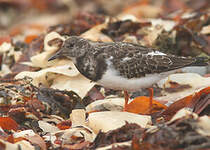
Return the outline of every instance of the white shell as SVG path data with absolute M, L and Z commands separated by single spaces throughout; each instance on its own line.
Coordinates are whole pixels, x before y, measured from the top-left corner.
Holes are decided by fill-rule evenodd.
M 134 114 L 135 113 L 124 112 L 106 111 L 102 112 L 100 112 L 90 113 L 88 119 L 87 125 L 91 128 L 97 133 L 101 130 L 101 131 L 106 132 L 116 129 L 126 124 L 124 123 L 126 122 L 131 123 L 135 123 L 144 128 L 148 125 L 151 124 L 151 116 Z

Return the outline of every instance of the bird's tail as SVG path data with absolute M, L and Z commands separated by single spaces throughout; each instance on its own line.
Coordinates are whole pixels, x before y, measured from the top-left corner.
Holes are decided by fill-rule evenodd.
M 210 62 L 209 58 L 205 57 L 196 57 L 195 60 L 191 65 L 192 66 L 205 66 L 210 65 L 209 60 Z

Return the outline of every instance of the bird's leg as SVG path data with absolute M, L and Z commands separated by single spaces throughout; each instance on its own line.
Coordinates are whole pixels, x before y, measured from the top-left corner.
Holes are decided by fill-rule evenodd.
M 129 95 L 127 91 L 124 91 L 124 96 L 125 100 L 124 109 L 124 111 L 127 105 L 128 105 Z
M 154 93 L 154 92 L 153 88 L 148 88 L 149 92 L 149 100 L 150 112 L 152 108 L 152 104 Z

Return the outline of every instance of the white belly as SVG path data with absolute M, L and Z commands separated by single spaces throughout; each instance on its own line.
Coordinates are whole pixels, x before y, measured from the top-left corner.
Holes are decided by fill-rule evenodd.
M 97 81 L 97 83 L 103 86 L 111 89 L 124 90 L 132 91 L 136 91 L 142 88 L 147 88 L 151 87 L 154 83 L 156 83 L 160 80 L 166 77 L 170 74 L 174 72 L 167 72 L 159 74 L 153 74 L 147 75 L 144 77 L 140 78 L 136 78 L 128 79 L 124 77 L 118 75 L 120 74 L 116 71 L 117 70 L 112 69 L 110 69 L 106 71 L 104 75 L 103 75 L 101 80 Z

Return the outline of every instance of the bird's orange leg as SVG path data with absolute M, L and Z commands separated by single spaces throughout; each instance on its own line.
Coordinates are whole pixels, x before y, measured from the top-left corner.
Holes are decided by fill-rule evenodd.
M 148 88 L 149 92 L 149 102 L 150 112 L 152 109 L 152 104 L 154 93 L 154 92 L 153 88 Z
M 127 105 L 128 105 L 129 95 L 127 91 L 124 91 L 125 104 L 124 105 L 124 112 Z

